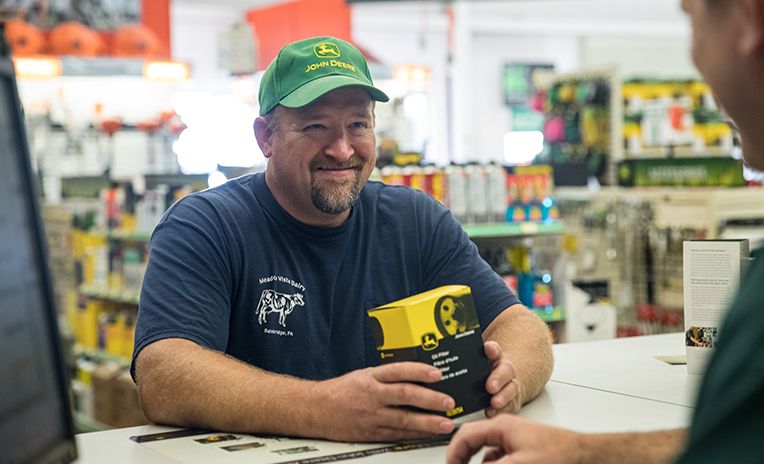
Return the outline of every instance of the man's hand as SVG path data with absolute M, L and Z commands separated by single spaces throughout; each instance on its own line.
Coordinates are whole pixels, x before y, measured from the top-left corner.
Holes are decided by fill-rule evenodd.
M 522 401 L 520 389 L 520 385 L 516 377 L 516 372 L 514 367 L 507 357 L 502 351 L 498 343 L 494 341 L 489 341 L 484 343 L 484 349 L 486 356 L 491 364 L 492 371 L 486 382 L 486 391 L 492 395 L 490 406 L 485 412 L 487 417 L 494 417 L 500 412 L 517 413 L 520 409 L 522 405 Z
M 455 408 L 454 398 L 416 383 L 434 383 L 441 379 L 440 369 L 422 363 L 402 362 L 354 371 L 342 376 L 318 383 L 320 397 L 325 400 L 322 410 L 329 412 L 324 419 L 324 430 L 316 432 L 328 439 L 343 441 L 393 441 L 424 438 L 451 433 L 454 428 L 453 422 L 442 416 L 409 410 L 404 407 L 412 407 L 442 413 Z
M 492 447 L 484 454 L 484 463 L 516 463 L 531 464 L 535 463 L 556 464 L 569 464 L 580 462 L 581 450 L 581 434 L 567 430 L 533 423 L 513 415 L 503 414 L 493 419 L 464 424 L 453 438 L 447 450 L 447 464 L 459 464 L 468 463 L 471 456 L 480 451 L 483 446 Z

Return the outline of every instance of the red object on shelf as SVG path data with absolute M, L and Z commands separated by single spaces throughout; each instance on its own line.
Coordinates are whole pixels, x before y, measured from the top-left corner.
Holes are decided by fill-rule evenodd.
M 640 329 L 636 327 L 632 326 L 618 326 L 617 331 L 617 338 L 621 338 L 639 336 L 643 334 Z
M 112 137 L 122 126 L 122 120 L 114 118 L 112 119 L 105 119 L 99 123 L 99 129 L 103 132 Z
M 637 319 L 641 321 L 652 322 L 656 322 L 658 319 L 658 311 L 656 305 L 646 304 L 638 304 L 636 307 L 636 315 Z
M 315 36 L 333 36 L 351 42 L 351 24 L 350 7 L 346 5 L 345 0 L 300 0 L 273 6 L 249 10 L 246 15 L 246 21 L 253 26 L 258 45 L 258 69 L 265 69 L 276 56 L 283 46 L 291 42 Z
M 163 122 L 159 120 L 149 120 L 143 121 L 138 123 L 137 128 L 141 131 L 151 133 L 158 131 L 162 126 Z
M 41 30 L 25 21 L 18 19 L 5 20 L 5 37 L 11 48 L 13 55 L 29 55 L 40 54 L 46 51 L 47 43 L 45 33 Z
M 660 321 L 662 325 L 670 327 L 680 327 L 683 322 L 683 310 L 663 310 L 660 315 Z
M 103 39 L 99 33 L 83 24 L 72 21 L 68 21 L 55 26 L 50 32 L 49 39 L 51 51 L 55 54 L 62 55 L 85 56 L 92 57 L 103 53 L 105 47 Z
M 132 24 L 119 27 L 113 32 L 112 41 L 111 55 L 118 56 L 153 57 L 160 56 L 161 48 L 160 40 L 152 30 L 145 26 L 140 24 Z

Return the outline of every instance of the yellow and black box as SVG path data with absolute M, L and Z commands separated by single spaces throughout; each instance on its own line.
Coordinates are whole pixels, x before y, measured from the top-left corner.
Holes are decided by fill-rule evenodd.
M 372 329 L 382 363 L 409 361 L 419 361 L 439 368 L 443 375 L 440 381 L 426 386 L 449 395 L 455 400 L 456 407 L 444 415 L 448 417 L 456 417 L 489 407 L 490 397 L 485 388 L 486 382 L 491 369 L 484 352 L 481 330 L 469 287 L 462 285 L 451 285 L 441 287 L 381 306 L 369 310 L 368 315 L 372 321 Z

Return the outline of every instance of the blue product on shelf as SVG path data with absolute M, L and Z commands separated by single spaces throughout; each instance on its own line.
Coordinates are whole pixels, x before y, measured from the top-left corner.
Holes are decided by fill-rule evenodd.
M 556 209 L 556 203 L 554 199 L 546 196 L 542 202 L 541 211 L 541 219 L 544 223 L 553 220 L 555 220 L 560 216 Z
M 535 277 L 532 273 L 520 272 L 518 279 L 518 296 L 521 302 L 528 308 L 533 308 L 533 301 L 535 282 Z
M 533 308 L 542 309 L 548 313 L 552 313 L 554 310 L 554 296 L 552 288 L 552 276 L 550 272 L 545 270 L 536 270 L 533 274 L 534 278 L 533 294 L 532 298 L 533 304 Z

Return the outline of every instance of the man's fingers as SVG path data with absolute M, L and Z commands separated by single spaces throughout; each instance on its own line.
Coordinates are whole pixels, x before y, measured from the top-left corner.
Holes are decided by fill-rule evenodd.
M 516 377 L 516 373 L 514 368 L 508 360 L 503 360 L 500 362 L 496 363 L 486 382 L 486 391 L 491 394 L 494 395 L 503 389 L 512 379 Z
M 373 368 L 372 374 L 377 381 L 385 383 L 408 382 L 413 382 L 432 383 L 441 379 L 442 375 L 438 368 L 423 363 L 415 362 L 400 362 L 383 365 Z
M 503 433 L 508 433 L 507 429 L 512 420 L 516 420 L 515 416 L 506 415 L 496 419 L 465 424 L 453 438 L 447 450 L 447 464 L 460 464 L 467 463 L 472 455 L 476 453 L 484 446 L 490 446 L 502 448 L 503 440 Z
M 505 455 L 505 452 L 499 447 L 493 447 L 484 453 L 483 458 L 483 462 L 485 463 L 490 461 L 494 461 L 499 459 Z
M 455 406 L 455 402 L 451 397 L 447 395 L 422 386 L 409 383 L 398 383 L 384 386 L 384 399 L 385 403 L 398 406 L 411 406 L 422 409 L 440 412 L 446 412 L 452 410 Z
M 484 351 L 487 358 L 492 362 L 500 358 L 502 352 L 500 347 L 498 343 L 494 341 L 488 341 L 484 343 Z
M 492 396 L 490 403 L 492 409 L 497 411 L 501 410 L 511 403 L 519 394 L 516 382 L 510 382 L 500 391 Z
M 432 414 L 419 413 L 400 408 L 389 407 L 379 411 L 380 425 L 380 430 L 394 430 L 406 432 L 408 437 L 411 433 L 418 434 L 424 434 L 430 437 L 435 435 L 439 435 L 451 433 L 454 429 L 454 422 L 444 417 Z

